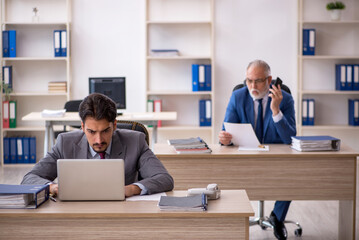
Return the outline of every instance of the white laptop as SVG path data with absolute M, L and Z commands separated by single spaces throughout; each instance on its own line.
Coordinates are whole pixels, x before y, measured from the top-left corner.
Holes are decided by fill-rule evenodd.
M 125 180 L 124 171 L 124 161 L 121 159 L 59 159 L 57 162 L 57 168 L 59 193 L 58 198 L 64 201 L 76 201 L 99 200 L 125 200 L 124 178 Z

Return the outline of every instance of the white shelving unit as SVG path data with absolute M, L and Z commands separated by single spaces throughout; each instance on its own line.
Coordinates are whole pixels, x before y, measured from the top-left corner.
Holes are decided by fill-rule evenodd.
M 208 143 L 212 143 L 214 136 L 214 119 L 215 115 L 214 106 L 214 83 L 215 79 L 214 58 L 214 0 L 146 0 L 146 100 L 150 100 L 162 99 L 162 111 L 176 111 L 178 118 L 176 121 L 163 122 L 159 130 L 158 142 L 164 142 L 168 139 L 173 138 L 180 138 L 201 136 Z M 212 74 L 212 90 L 204 92 L 192 92 L 192 64 L 211 64 Z M 212 127 L 199 127 L 199 99 L 212 99 Z M 178 57 L 158 57 L 150 56 L 150 49 L 178 49 L 180 54 Z
M 1 120 L 1 129 L 0 133 L 1 145 L 1 159 L 0 164 L 3 164 L 3 146 L 2 139 L 6 136 L 35 136 L 37 147 L 37 161 L 42 157 L 44 133 L 45 129 L 44 122 L 39 123 L 25 122 L 21 121 L 22 117 L 31 112 L 45 109 L 61 109 L 70 98 L 71 75 L 70 62 L 71 51 L 70 47 L 71 21 L 71 0 L 30 0 L 26 1 L 20 0 L 1 0 L 1 26 L 2 30 L 16 30 L 17 54 L 15 58 L 3 58 L 2 53 L 0 57 L 1 66 L 11 65 L 13 69 L 13 89 L 9 99 L 17 101 L 17 127 L 3 129 Z M 67 57 L 54 57 L 53 34 L 54 30 L 67 30 Z M 48 92 L 48 81 L 67 81 L 67 91 L 64 93 L 56 93 Z M 38 19 L 33 19 L 33 8 L 38 8 Z M 0 95 L 1 107 L 4 96 L 1 91 Z
M 331 135 L 340 138 L 344 144 L 349 145 L 359 151 L 359 127 L 352 126 L 348 125 L 348 99 L 353 98 L 359 98 L 359 91 L 339 91 L 335 90 L 335 64 L 359 64 L 359 47 L 358 43 L 359 35 L 359 2 L 354 0 L 347 0 L 342 2 L 346 5 L 346 9 L 342 13 L 342 19 L 339 21 L 331 21 L 329 13 L 326 9 L 327 0 L 298 0 L 298 34 L 299 38 L 298 61 L 298 112 L 297 117 L 298 135 Z M 316 29 L 316 47 L 314 56 L 307 56 L 302 55 L 303 28 L 312 28 Z M 315 98 L 315 126 L 302 126 L 302 98 Z

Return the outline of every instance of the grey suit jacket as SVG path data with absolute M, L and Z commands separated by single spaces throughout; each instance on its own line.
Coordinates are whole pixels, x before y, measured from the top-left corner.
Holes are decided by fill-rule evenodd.
M 124 159 L 125 167 L 125 184 L 127 185 L 136 182 L 143 184 L 147 189 L 149 194 L 172 190 L 174 186 L 174 181 L 165 168 L 149 148 L 145 140 L 145 135 L 140 132 L 122 129 L 116 129 L 112 137 L 112 146 L 110 159 Z M 57 178 L 57 159 L 86 159 L 89 151 L 89 145 L 86 136 L 82 130 L 78 130 L 65 133 L 59 135 L 56 143 L 50 152 L 34 166 L 32 170 L 24 176 L 21 184 L 47 184 Z

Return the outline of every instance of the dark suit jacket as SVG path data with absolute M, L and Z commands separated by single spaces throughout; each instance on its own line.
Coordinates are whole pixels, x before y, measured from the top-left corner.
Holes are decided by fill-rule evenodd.
M 136 182 L 143 184 L 147 189 L 149 194 L 172 190 L 174 186 L 173 178 L 169 174 L 165 168 L 149 148 L 145 140 L 145 136 L 143 133 L 124 129 L 117 129 L 114 133 L 112 139 L 111 159 L 124 159 L 125 167 L 125 184 L 127 185 Z M 81 129 L 59 135 L 56 143 L 50 152 L 34 166 L 32 170 L 24 176 L 22 184 L 45 184 L 54 180 L 57 176 L 57 159 L 87 159 L 89 149 L 89 145 L 86 136 Z
M 280 105 L 280 109 L 283 114 L 283 119 L 276 123 L 274 123 L 272 116 L 272 112 L 270 108 L 271 98 L 269 97 L 265 111 L 264 122 L 263 121 L 264 130 L 264 143 L 280 143 L 291 144 L 291 136 L 296 136 L 296 126 L 295 119 L 294 100 L 290 94 L 282 90 L 283 99 Z M 224 122 L 237 123 L 251 123 L 254 129 L 254 105 L 253 100 L 249 93 L 248 89 L 246 86 L 237 90 L 233 91 L 232 95 L 228 104 L 224 120 Z

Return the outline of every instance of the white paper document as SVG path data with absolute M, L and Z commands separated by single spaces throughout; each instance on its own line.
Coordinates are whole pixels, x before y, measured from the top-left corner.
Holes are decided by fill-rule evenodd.
M 44 117 L 63 117 L 65 115 L 66 109 L 53 110 L 45 109 L 41 112 L 41 116 Z
M 126 201 L 159 201 L 161 197 L 162 196 L 166 196 L 166 193 L 164 192 L 155 194 L 147 195 L 137 195 L 130 197 L 126 198 Z
M 224 124 L 226 131 L 232 135 L 232 143 L 237 146 L 239 146 L 238 150 L 241 151 L 243 150 L 248 151 L 269 151 L 269 146 L 265 146 L 260 144 L 256 136 L 251 124 L 241 124 L 231 123 L 225 122 Z

